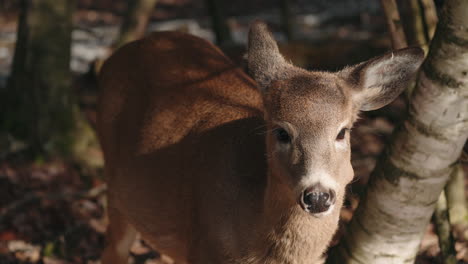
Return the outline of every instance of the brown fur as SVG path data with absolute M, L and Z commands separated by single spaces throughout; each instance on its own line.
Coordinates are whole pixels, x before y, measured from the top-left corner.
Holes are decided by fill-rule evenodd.
M 130 44 L 117 51 L 104 65 L 100 78 L 101 95 L 99 105 L 98 130 L 106 161 L 105 173 L 108 184 L 108 200 L 110 224 L 108 231 L 108 244 L 102 259 L 104 264 L 116 264 L 127 263 L 128 249 L 137 231 L 156 249 L 172 257 L 179 263 L 207 264 L 212 263 L 317 263 L 336 229 L 346 184 L 354 177 L 350 162 L 349 135 L 340 143 L 336 143 L 336 136 L 342 125 L 350 127 L 362 105 L 371 106 L 373 100 L 379 104 L 391 102 L 420 64 L 421 58 L 419 51 L 411 50 L 394 53 L 395 66 L 383 65 L 388 68 L 407 69 L 382 83 L 366 76 L 366 72 L 381 72 L 378 62 L 388 61 L 388 56 L 370 63 L 348 68 L 339 73 L 308 72 L 288 64 L 279 53 L 276 44 L 262 22 L 252 24 L 247 57 L 249 73 L 256 79 L 257 83 L 240 70 L 213 45 L 201 39 L 185 34 L 173 32 L 156 33 L 142 40 Z M 298 194 L 322 172 L 331 177 L 337 196 L 335 207 L 329 214 L 315 217 L 301 209 L 297 201 Z M 278 126 L 286 128 L 293 138 L 289 146 L 278 145 L 272 131 Z M 374 91 L 386 91 L 384 100 Z M 373 89 L 370 96 L 366 96 L 368 89 Z

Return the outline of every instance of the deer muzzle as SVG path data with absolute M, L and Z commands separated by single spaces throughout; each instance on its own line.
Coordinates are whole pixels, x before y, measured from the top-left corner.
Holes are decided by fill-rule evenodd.
M 336 200 L 336 192 L 330 189 L 327 189 L 318 184 L 304 190 L 301 195 L 299 202 L 303 210 L 311 214 L 318 214 L 327 212 L 334 204 Z

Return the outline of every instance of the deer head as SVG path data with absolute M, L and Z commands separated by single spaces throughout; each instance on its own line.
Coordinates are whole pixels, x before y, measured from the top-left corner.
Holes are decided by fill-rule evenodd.
M 281 194 L 297 204 L 306 212 L 318 217 L 329 214 L 333 209 L 337 200 L 341 202 L 346 184 L 350 182 L 354 175 L 350 160 L 350 131 L 360 111 L 367 111 L 380 108 L 393 101 L 406 87 L 417 71 L 423 60 L 423 51 L 418 48 L 409 48 L 396 51 L 344 69 L 336 73 L 307 71 L 296 67 L 286 61 L 279 52 L 278 47 L 264 23 L 255 21 L 250 30 L 247 56 L 248 72 L 256 80 L 263 98 L 265 118 L 268 130 L 266 138 L 271 180 L 288 186 L 287 193 Z

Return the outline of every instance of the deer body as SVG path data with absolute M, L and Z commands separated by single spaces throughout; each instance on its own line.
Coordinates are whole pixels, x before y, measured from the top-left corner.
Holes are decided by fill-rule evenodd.
M 110 223 L 108 230 L 108 244 L 103 256 L 103 264 L 118 264 L 127 262 L 129 248 L 137 231 L 155 249 L 174 258 L 177 263 L 318 263 L 336 229 L 345 186 L 354 177 L 350 163 L 349 136 L 335 138 L 338 133 L 353 122 L 366 96 L 354 97 L 351 86 L 358 87 L 359 77 L 353 75 L 367 66 L 346 69 L 340 74 L 307 72 L 284 62 L 264 24 L 257 22 L 250 32 L 248 59 L 249 69 L 256 82 L 224 56 L 221 51 L 208 42 L 186 34 L 171 32 L 156 33 L 146 39 L 132 43 L 119 50 L 105 63 L 100 78 L 101 93 L 99 105 L 98 130 L 106 161 L 105 173 L 108 184 L 108 211 Z M 402 89 L 396 89 L 384 102 L 390 102 Z

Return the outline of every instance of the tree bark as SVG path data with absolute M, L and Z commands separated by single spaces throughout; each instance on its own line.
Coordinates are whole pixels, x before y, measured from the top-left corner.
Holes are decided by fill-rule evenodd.
M 450 223 L 448 211 L 446 195 L 445 192 L 442 192 L 437 202 L 434 214 L 434 221 L 438 238 L 441 254 L 443 264 L 456 264 L 457 262 L 453 236 L 452 236 Z
M 157 2 L 157 0 L 129 0 L 127 10 L 124 16 L 120 31 L 119 37 L 118 38 L 114 45 L 115 48 L 118 48 L 129 42 L 136 40 L 144 36 L 146 29 L 152 13 Z
M 397 5 L 395 0 L 381 0 L 381 4 L 385 15 L 386 21 L 389 31 L 391 37 L 392 45 L 393 49 L 399 49 L 407 47 L 407 42 L 402 24 L 399 13 Z
M 450 222 L 455 225 L 461 225 L 468 226 L 468 208 L 466 199 L 465 194 L 465 174 L 462 167 L 459 163 L 455 170 L 454 170 L 446 187 L 445 186 L 445 191 L 447 199 L 449 214 L 450 218 Z
M 292 8 L 292 0 L 281 0 L 280 2 L 281 20 L 284 33 L 285 34 L 288 41 L 290 41 L 294 40 L 295 36 L 294 28 L 295 30 L 294 16 Z
M 393 263 L 413 263 L 419 248 L 420 242 L 438 199 L 459 157 L 468 135 L 468 71 L 468 0 L 447 0 L 442 11 L 440 20 L 427 58 L 424 64 L 415 90 L 410 103 L 407 120 L 395 132 L 392 142 L 381 158 L 371 177 L 367 191 L 348 229 L 348 233 L 337 252 L 340 263 L 384 264 Z
M 428 43 L 429 43 L 434 35 L 434 34 L 438 20 L 436 7 L 434 1 L 435 0 L 419 0 L 420 2 L 421 7 L 423 11 L 423 18 L 424 22 L 423 24 L 425 29 L 426 41 Z
M 427 53 L 427 44 L 429 43 L 426 38 L 423 15 L 423 11 L 420 6 L 419 0 L 402 0 L 401 3 L 402 11 L 402 16 L 403 24 L 409 46 L 422 46 Z
M 229 26 L 226 21 L 223 5 L 223 1 L 219 0 L 204 0 L 211 18 L 212 23 L 212 27 L 216 37 L 216 42 L 219 46 L 223 46 L 228 45 L 232 43 L 232 39 L 230 30 Z
M 71 84 L 72 78 L 70 68 L 72 24 L 72 16 L 75 0 L 22 0 L 17 40 L 11 75 L 9 79 L 3 105 L 4 109 L 3 117 L 1 121 L 1 129 L 17 139 L 24 141 L 35 156 L 42 154 L 46 156 L 57 155 L 73 155 L 78 150 L 76 146 L 85 144 L 82 140 L 85 134 L 89 136 L 89 131 L 86 120 L 82 116 L 72 91 Z

